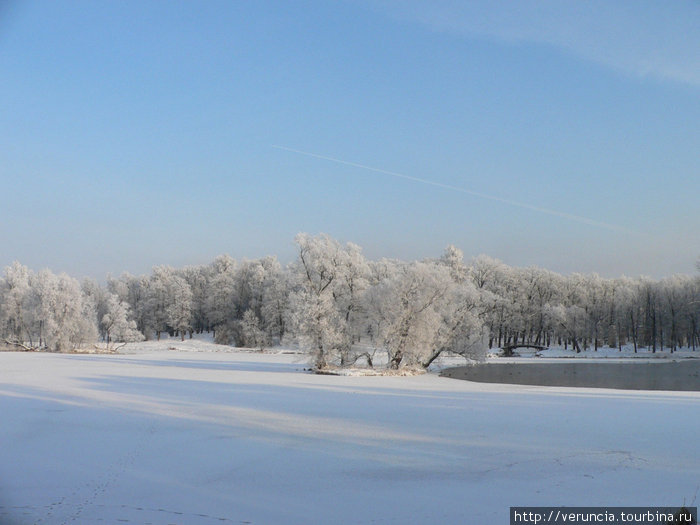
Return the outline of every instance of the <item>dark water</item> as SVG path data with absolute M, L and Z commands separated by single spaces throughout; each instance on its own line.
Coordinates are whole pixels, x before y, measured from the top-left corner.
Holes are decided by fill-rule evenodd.
M 686 359 L 675 361 L 586 362 L 576 361 L 569 361 L 562 363 L 515 363 L 511 362 L 491 363 L 445 369 L 441 376 L 478 382 L 552 386 L 585 387 L 644 390 L 700 391 L 700 359 Z

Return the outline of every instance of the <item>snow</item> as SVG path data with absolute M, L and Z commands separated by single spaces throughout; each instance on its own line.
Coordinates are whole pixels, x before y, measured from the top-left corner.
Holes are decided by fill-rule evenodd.
M 433 373 L 415 376 L 325 376 L 306 373 L 306 363 L 296 353 L 240 351 L 201 340 L 169 340 L 126 345 L 117 356 L 0 352 L 0 522 L 4 525 L 126 523 L 142 524 L 285 523 L 393 524 L 414 523 L 507 523 L 509 506 L 586 505 L 634 506 L 695 504 L 700 484 L 700 460 L 697 453 L 700 393 L 632 391 L 484 384 L 442 378 Z

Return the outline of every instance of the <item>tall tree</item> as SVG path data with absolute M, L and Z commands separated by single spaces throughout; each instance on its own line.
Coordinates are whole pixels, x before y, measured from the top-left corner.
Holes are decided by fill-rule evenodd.
M 15 261 L 11 266 L 5 268 L 5 276 L 0 282 L 0 319 L 3 337 L 12 344 L 23 346 L 27 342 L 30 348 L 34 346 L 33 333 L 33 326 L 35 314 L 32 302 L 32 292 L 30 280 L 32 272 L 26 267 Z

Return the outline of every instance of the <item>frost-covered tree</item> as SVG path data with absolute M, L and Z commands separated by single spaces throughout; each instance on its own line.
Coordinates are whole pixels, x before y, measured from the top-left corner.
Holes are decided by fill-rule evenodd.
M 33 334 L 34 314 L 32 291 L 30 282 L 31 272 L 28 268 L 15 261 L 11 266 L 5 268 L 4 278 L 0 282 L 0 324 L 3 337 L 8 343 L 29 348 L 34 346 Z
M 193 296 L 189 285 L 185 279 L 176 275 L 170 275 L 166 285 L 167 289 L 167 295 L 165 313 L 166 326 L 171 330 L 180 334 L 181 340 L 184 340 L 185 333 L 192 329 L 192 300 Z
M 449 266 L 432 262 L 417 262 L 396 266 L 396 271 L 370 290 L 368 303 L 372 307 L 371 315 L 378 319 L 378 334 L 382 347 L 387 350 L 389 366 L 396 370 L 404 364 L 427 367 L 444 352 L 449 351 L 468 357 L 480 358 L 485 348 L 484 335 L 481 322 L 476 314 L 478 295 L 471 284 L 458 282 Z
M 642 325 L 643 309 L 640 300 L 639 281 L 627 278 L 620 279 L 621 285 L 618 293 L 617 306 L 618 316 L 621 320 L 621 325 L 625 335 L 625 339 L 632 340 L 634 351 L 636 354 L 641 343 L 640 336 L 642 329 Z
M 32 283 L 36 316 L 35 326 L 38 332 L 39 344 L 51 350 L 58 351 L 70 350 L 95 341 L 97 337 L 96 315 L 94 305 L 90 299 L 82 293 L 80 285 L 77 280 L 65 274 L 56 275 L 48 270 L 43 270 L 33 276 Z
M 310 352 L 317 367 L 324 367 L 330 364 L 351 365 L 358 357 L 353 350 L 353 345 L 361 336 L 363 321 L 362 315 L 363 295 L 368 285 L 369 267 L 359 247 L 351 243 L 344 245 L 326 235 L 311 236 L 307 234 L 299 234 L 295 239 L 298 249 L 298 258 L 290 269 L 290 292 L 287 324 L 291 333 L 301 345 Z
M 242 260 L 238 266 L 234 275 L 235 297 L 235 317 L 241 319 L 246 311 L 252 310 L 256 317 L 260 318 L 263 304 L 266 269 L 261 260 Z
M 479 315 L 479 295 L 469 283 L 463 282 L 457 282 L 452 284 L 443 300 L 439 304 L 438 312 L 440 316 L 440 322 L 431 346 L 425 348 L 417 356 L 417 362 L 422 368 L 427 368 L 439 357 L 447 352 L 461 356 L 468 360 L 479 361 L 485 359 L 487 347 L 487 332 Z
M 149 321 L 151 322 L 159 339 L 162 332 L 168 332 L 171 336 L 177 333 L 184 339 L 184 334 L 192 328 L 192 292 L 188 283 L 177 271 L 167 265 L 154 267 L 147 286 L 145 303 Z
M 93 298 L 82 291 L 79 282 L 65 274 L 56 275 L 47 269 L 35 274 L 17 262 L 5 269 L 5 275 L 0 284 L 0 316 L 4 338 L 7 342 L 27 348 L 44 348 L 56 351 L 71 350 L 95 341 L 97 337 L 95 306 Z
M 512 269 L 499 260 L 484 255 L 480 255 L 472 260 L 468 268 L 468 276 L 478 291 L 480 304 L 479 309 L 481 317 L 489 330 L 489 347 L 504 345 L 511 336 L 511 328 L 510 323 L 515 315 L 514 301 L 510 293 L 516 289 L 514 274 Z
M 261 326 L 271 341 L 281 342 L 285 335 L 286 329 L 286 313 L 289 307 L 289 285 L 290 279 L 288 273 L 282 270 L 280 263 L 273 257 L 263 258 L 263 264 L 266 270 L 264 284 L 262 305 L 260 311 Z
M 229 256 L 225 255 L 216 258 L 211 265 L 211 273 L 205 307 L 209 326 L 213 329 L 215 341 L 221 344 L 234 344 L 235 329 L 234 324 L 237 318 L 236 277 L 237 262 Z
M 341 319 L 329 294 L 315 294 L 306 289 L 302 288 L 291 293 L 289 304 L 290 308 L 287 321 L 298 344 L 307 351 L 313 364 L 317 370 L 323 369 L 338 361 L 343 347 L 346 343 L 341 325 Z
M 210 289 L 209 285 L 211 277 L 211 267 L 203 265 L 189 266 L 182 269 L 181 276 L 188 284 L 192 293 L 191 308 L 191 320 L 192 330 L 197 333 L 208 331 L 210 326 L 207 315 L 207 296 Z
M 157 266 L 153 268 L 146 290 L 146 297 L 145 304 L 148 318 L 156 334 L 156 338 L 160 340 L 162 332 L 168 332 L 168 315 L 167 311 L 171 297 L 170 296 L 170 280 L 172 279 L 174 272 L 173 268 L 166 266 Z
M 123 302 L 129 306 L 131 316 L 135 322 L 138 330 L 146 339 L 150 339 L 154 332 L 154 324 L 149 306 L 150 282 L 148 276 L 133 276 L 127 273 L 123 273 L 118 279 L 108 278 L 107 283 L 107 291 L 114 294 Z
M 108 293 L 105 306 L 105 310 L 100 321 L 100 329 L 104 332 L 103 341 L 109 344 L 113 342 L 132 342 L 144 340 L 143 334 L 137 329 L 136 322 L 131 318 L 129 305 L 120 299 L 116 294 Z
M 448 245 L 440 259 L 440 262 L 449 268 L 453 280 L 458 283 L 462 283 L 468 278 L 469 270 L 464 262 L 463 252 L 453 245 Z
M 345 254 L 343 248 L 338 242 L 326 235 L 311 236 L 307 234 L 299 234 L 295 238 L 298 250 L 298 257 L 291 269 L 293 276 L 292 290 L 289 303 L 288 322 L 296 339 L 311 355 L 314 365 L 319 369 L 327 367 L 336 357 L 346 355 L 350 344 L 345 327 L 333 295 L 333 288 L 342 277 Z
M 369 285 L 370 269 L 360 247 L 352 243 L 347 243 L 340 258 L 340 268 L 337 279 L 332 287 L 332 296 L 342 322 L 341 326 L 344 332 L 343 337 L 347 343 L 342 347 L 344 351 L 341 355 L 341 364 L 348 364 L 356 357 L 351 354 L 352 345 L 360 340 L 363 331 L 364 297 Z
M 238 323 L 237 340 L 238 346 L 253 348 L 258 348 L 262 349 L 269 344 L 270 340 L 269 336 L 261 327 L 261 322 L 252 309 L 245 311 L 242 319 Z

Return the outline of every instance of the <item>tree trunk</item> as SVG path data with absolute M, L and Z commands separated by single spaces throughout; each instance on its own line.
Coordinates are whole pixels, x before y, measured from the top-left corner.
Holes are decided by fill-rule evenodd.
M 421 363 L 421 366 L 425 369 L 427 369 L 432 363 L 436 359 L 441 355 L 442 351 L 443 350 L 437 350 L 439 351 L 434 351 L 429 358 L 429 359 Z
M 401 350 L 399 350 L 393 354 L 390 361 L 390 368 L 394 370 L 398 370 L 403 357 L 403 354 Z

